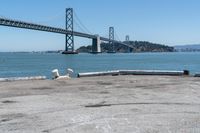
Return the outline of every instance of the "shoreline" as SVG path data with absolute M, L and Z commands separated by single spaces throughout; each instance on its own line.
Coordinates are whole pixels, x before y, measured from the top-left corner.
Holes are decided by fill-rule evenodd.
M 149 76 L 147 75 L 154 76 L 191 76 L 190 73 L 190 71 L 186 70 L 180 71 L 162 70 L 120 70 L 104 71 L 94 72 L 78 73 L 76 77 L 74 77 L 73 71 L 71 68 L 67 75 L 60 76 L 62 75 L 60 75 L 58 70 L 56 69 L 52 71 L 52 80 L 58 80 L 62 79 L 77 78 L 91 77 L 106 76 L 112 76 L 129 75 L 140 75 Z M 31 77 L 14 77 L 4 78 L 0 78 L 0 82 L 10 82 L 14 81 L 31 80 L 45 80 L 49 79 L 45 76 L 33 76 Z M 199 77 L 199 74 L 195 74 L 194 77 Z

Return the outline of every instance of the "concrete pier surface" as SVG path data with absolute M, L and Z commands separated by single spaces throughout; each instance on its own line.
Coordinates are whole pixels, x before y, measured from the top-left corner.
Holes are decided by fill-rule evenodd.
M 200 133 L 200 78 L 179 76 L 103 76 L 101 77 L 95 77 L 76 79 L 52 81 L 51 80 L 31 81 L 0 82 L 0 133 L 55 133 L 138 133 Z

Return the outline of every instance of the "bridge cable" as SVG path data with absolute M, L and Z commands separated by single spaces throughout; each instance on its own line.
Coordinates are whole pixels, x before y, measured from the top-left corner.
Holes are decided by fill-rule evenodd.
M 79 23 L 82 27 L 84 30 L 85 28 L 85 32 L 86 31 L 91 34 L 93 34 L 89 31 L 91 30 L 88 30 L 86 26 L 82 23 L 75 11 L 74 12 L 75 17 Z
M 78 29 L 85 33 L 88 32 L 82 28 L 79 24 L 77 24 L 79 23 L 74 20 L 75 27 L 74 25 L 75 29 L 77 27 L 78 28 L 77 30 L 78 32 Z
M 4 19 L 12 19 L 8 17 L 4 17 L 6 16 L 0 14 L 0 17 Z
M 61 12 L 58 13 L 53 16 L 50 16 L 45 19 L 37 21 L 34 22 L 38 23 L 42 23 L 46 25 L 49 24 L 50 24 L 54 21 L 55 22 L 56 20 L 56 22 L 62 19 L 63 21 L 65 17 L 65 16 L 62 11 L 62 13 L 61 13 Z M 33 22 L 32 20 L 31 22 Z M 54 25 L 55 25 L 55 24 L 54 23 Z
M 37 23 L 47 23 L 55 20 L 64 19 L 65 14 L 64 16 L 62 12 L 62 14 L 60 13 L 54 16 L 46 18 L 48 19 L 37 21 Z
M 117 40 L 117 41 L 121 42 L 121 41 L 117 33 L 115 31 L 115 36 Z

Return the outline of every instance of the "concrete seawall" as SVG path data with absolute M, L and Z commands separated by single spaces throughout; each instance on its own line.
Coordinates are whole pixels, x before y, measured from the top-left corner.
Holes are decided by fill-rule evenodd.
M 196 77 L 180 76 L 102 76 L 100 77 L 81 78 L 66 80 L 59 80 L 55 81 L 51 80 L 40 80 L 5 82 L 0 82 L 0 132 L 4 133 L 11 132 L 19 133 L 23 132 L 34 133 L 36 132 L 51 133 L 65 132 L 70 133 L 129 133 L 135 132 L 144 133 L 156 133 L 154 132 L 167 133 L 169 132 L 176 133 L 182 132 L 187 133 L 200 133 L 200 78 Z
M 186 75 L 189 76 L 189 71 L 187 70 L 181 71 L 177 71 L 161 70 L 117 70 L 113 71 L 108 71 L 96 72 L 80 73 L 78 75 L 79 78 L 86 77 L 104 76 L 108 76 L 111 75 L 109 76 L 124 75 L 149 75 L 170 76 L 182 76 Z

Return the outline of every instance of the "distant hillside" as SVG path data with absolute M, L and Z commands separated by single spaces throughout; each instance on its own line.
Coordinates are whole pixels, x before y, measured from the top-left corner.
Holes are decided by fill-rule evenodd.
M 173 52 L 175 48 L 171 47 L 165 45 L 159 44 L 143 41 L 126 41 L 128 42 L 123 42 L 125 43 L 133 46 L 134 48 L 132 52 Z M 115 51 L 118 52 L 122 53 L 129 52 L 129 48 L 128 47 L 121 44 L 116 43 L 115 46 Z M 91 45 L 87 46 L 83 46 L 76 50 L 79 52 L 82 53 L 92 52 L 91 51 L 92 48 Z M 102 52 L 106 52 L 111 51 L 111 47 L 112 48 L 108 43 L 103 43 L 102 42 L 101 47 Z
M 175 50 L 181 52 L 200 52 L 200 44 L 193 44 L 191 45 L 184 45 L 174 46 Z

